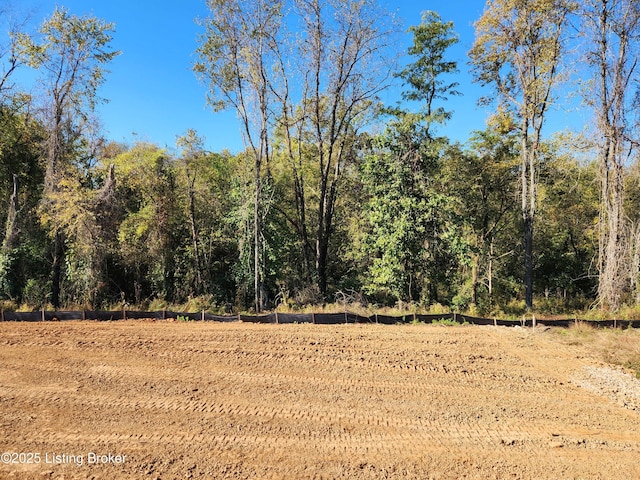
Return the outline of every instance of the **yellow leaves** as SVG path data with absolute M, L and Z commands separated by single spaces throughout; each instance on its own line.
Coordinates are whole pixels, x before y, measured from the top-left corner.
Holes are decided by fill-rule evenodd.
M 548 65 L 552 66 L 557 62 L 559 34 L 564 24 L 569 5 L 565 0 L 493 0 L 486 8 L 481 18 L 475 23 L 476 37 L 471 53 L 472 60 L 478 70 L 490 68 L 497 63 L 511 63 L 514 69 L 524 68 L 526 62 L 534 62 L 537 69 L 544 68 Z
M 152 204 L 147 204 L 138 211 L 134 213 L 130 213 L 121 224 L 118 235 L 119 241 L 121 245 L 125 245 L 144 241 L 152 228 L 152 226 L 155 222 L 156 215 L 155 206 Z
M 89 252 L 93 247 L 99 234 L 96 224 L 96 220 L 92 208 L 95 193 L 91 190 L 83 187 L 77 177 L 69 176 L 59 181 L 56 189 L 46 195 L 38 211 L 41 224 L 46 227 L 49 234 L 52 238 L 60 231 L 64 231 L 68 238 L 73 240 L 76 249 L 80 252 Z
M 165 168 L 167 161 L 167 155 L 165 150 L 151 144 L 143 143 L 138 143 L 130 150 L 117 156 L 109 161 L 115 165 L 115 170 L 118 176 L 125 185 L 135 190 L 139 190 L 145 192 L 152 190 L 152 185 L 157 179 L 157 172 Z
M 506 110 L 503 106 L 499 106 L 496 112 L 489 117 L 487 121 L 487 124 L 490 129 L 494 130 L 499 133 L 504 135 L 515 131 L 517 127 L 512 113 Z
M 45 50 L 43 46 L 35 44 L 30 36 L 21 32 L 15 33 L 15 40 L 18 56 L 26 62 L 26 64 L 32 68 L 38 68 L 44 60 L 45 56 Z
M 158 236 L 162 234 L 158 230 L 158 213 L 155 203 L 148 203 L 135 212 L 130 212 L 122 222 L 119 227 L 118 234 L 118 240 L 119 250 L 126 264 L 131 265 L 139 265 L 147 263 L 157 255 L 159 246 L 157 240 Z

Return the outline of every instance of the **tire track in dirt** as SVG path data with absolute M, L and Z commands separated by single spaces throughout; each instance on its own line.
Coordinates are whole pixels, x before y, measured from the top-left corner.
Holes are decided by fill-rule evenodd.
M 260 420 L 268 419 L 286 423 L 305 421 L 322 425 L 341 425 L 349 429 L 365 426 L 371 429 L 393 429 L 397 435 L 391 439 L 393 443 L 402 443 L 398 433 L 412 428 L 413 435 L 438 446 L 453 444 L 484 444 L 496 446 L 526 442 L 541 444 L 556 433 L 552 426 L 539 426 L 535 434 L 529 433 L 515 425 L 497 425 L 492 429 L 487 429 L 483 422 L 468 421 L 464 424 L 457 424 L 450 428 L 433 419 L 407 417 L 374 410 L 345 412 L 326 409 L 310 410 L 308 405 L 268 407 L 260 407 L 253 404 L 243 403 L 241 398 L 233 398 L 226 404 L 197 399 L 191 400 L 179 397 L 157 398 L 144 396 L 129 397 L 78 392 L 68 388 L 50 387 L 39 389 L 33 389 L 21 397 L 20 401 L 35 408 L 45 403 L 49 408 L 67 408 L 78 410 L 89 408 L 100 411 L 111 410 L 122 413 L 135 412 L 139 415 L 156 415 L 160 412 L 167 413 L 210 414 L 214 416 L 235 419 L 253 418 Z M 444 388 L 440 383 L 414 383 L 400 390 L 404 396 L 423 397 L 429 390 L 448 390 L 446 398 L 452 399 L 455 393 L 459 398 L 471 398 L 474 389 L 448 386 Z M 73 442 L 81 438 L 75 435 L 65 439 L 60 434 L 42 438 L 53 443 L 67 440 Z M 352 391 L 341 389 L 346 395 L 357 395 L 377 388 L 369 385 L 365 388 Z M 383 382 L 389 384 L 383 391 L 397 393 L 400 382 Z M 186 440 L 184 436 L 171 437 L 165 435 L 163 440 L 181 444 Z M 2 393 L 14 399 L 21 395 L 6 386 Z M 270 375 L 239 375 L 251 379 L 259 378 L 267 381 Z M 108 368 L 113 377 L 120 378 L 116 369 Z M 613 437 L 616 432 L 605 432 L 606 437 Z M 573 432 L 588 436 L 594 432 Z M 341 382 L 340 386 L 345 387 L 349 382 Z M 480 397 L 475 390 L 476 400 Z M 485 399 L 490 398 L 487 390 Z M 565 436 L 572 433 L 565 430 Z M 358 386 L 360 382 L 350 382 Z M 594 433 L 602 436 L 602 431 Z M 449 420 L 449 424 L 456 422 Z
M 81 448 L 96 446 L 124 449 L 132 454 L 131 476 L 159 454 L 188 459 L 197 464 L 220 468 L 220 461 L 263 473 L 258 478 L 319 478 L 326 470 L 335 472 L 327 477 L 368 478 L 364 466 L 407 463 L 423 473 L 444 451 L 456 461 L 466 457 L 485 474 L 498 463 L 533 455 L 554 459 L 521 465 L 522 478 L 531 478 L 526 473 L 557 469 L 602 476 L 610 456 L 629 473 L 635 470 L 628 460 L 640 452 L 640 418 L 568 383 L 568 375 L 589 360 L 576 361 L 575 354 L 556 349 L 536 337 L 494 329 L 469 328 L 268 326 L 157 323 L 96 325 L 89 323 L 41 325 L 26 334 L 17 327 L 0 337 L 0 404 L 4 414 L 0 432 L 11 433 L 11 442 L 0 447 Z M 163 467 L 168 478 L 186 475 L 186 467 L 171 464 Z

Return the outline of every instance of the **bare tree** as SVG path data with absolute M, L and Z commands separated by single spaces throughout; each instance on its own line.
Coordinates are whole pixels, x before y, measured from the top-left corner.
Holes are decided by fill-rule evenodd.
M 241 120 L 243 137 L 254 161 L 254 202 L 253 223 L 254 281 L 254 304 L 256 312 L 260 312 L 265 304 L 261 255 L 262 236 L 263 170 L 269 165 L 272 118 L 272 77 L 271 70 L 274 54 L 272 47 L 278 44 L 277 39 L 283 23 L 282 1 L 250 0 L 207 0 L 210 16 L 202 22 L 206 30 L 202 37 L 194 70 L 209 86 L 208 102 L 215 111 L 233 107 Z
M 346 163 L 354 154 L 354 141 L 359 130 L 366 124 L 367 114 L 371 112 L 379 93 L 389 85 L 394 58 L 388 50 L 396 26 L 389 15 L 373 0 L 357 1 L 297 0 L 293 3 L 302 23 L 294 51 L 299 59 L 298 77 L 302 86 L 299 102 L 293 102 L 286 73 L 286 62 L 281 58 L 282 81 L 278 85 L 282 88 L 277 96 L 281 103 L 281 120 L 285 133 L 288 154 L 293 174 L 297 216 L 296 229 L 300 237 L 305 263 L 310 264 L 312 250 L 314 254 L 315 279 L 320 295 L 325 296 L 327 289 L 328 255 L 342 171 Z M 317 193 L 317 209 L 312 216 L 318 220 L 315 226 L 308 225 L 309 206 L 305 196 L 305 180 L 302 174 L 301 161 L 304 153 L 301 149 L 306 141 L 312 145 L 318 184 L 313 186 Z M 315 229 L 315 247 L 311 246 L 311 229 Z M 292 138 L 297 138 L 296 149 L 292 148 Z
M 209 84 L 209 102 L 216 110 L 232 107 L 239 115 L 245 140 L 254 157 L 254 281 L 256 311 L 262 308 L 260 263 L 261 221 L 260 209 L 263 175 L 269 178 L 268 166 L 274 129 L 283 134 L 286 154 L 293 176 L 296 218 L 289 218 L 299 237 L 307 280 L 312 281 L 312 269 L 320 292 L 326 293 L 328 253 L 342 168 L 353 152 L 353 141 L 377 95 L 386 86 L 390 71 L 387 50 L 390 30 L 384 14 L 374 0 L 294 0 L 285 13 L 283 2 L 208 0 L 211 15 L 204 23 L 207 30 L 203 36 L 195 69 Z M 317 193 L 316 225 L 310 224 L 309 202 L 302 161 L 310 155 L 314 156 L 318 182 L 313 188 Z M 295 35 L 286 29 L 297 22 L 300 27 Z M 312 233 L 315 229 L 315 246 Z
M 8 41 L 5 43 L 0 43 L 0 106 L 4 105 L 9 94 L 14 90 L 14 86 L 11 82 L 11 78 L 18 68 L 25 64 L 26 58 L 21 54 L 18 39 L 25 36 L 24 30 L 29 18 L 27 14 L 21 21 L 17 20 L 13 13 L 9 4 L 2 4 L 0 7 L 0 17 L 4 26 L 5 22 L 8 29 Z
M 476 38 L 470 54 L 477 81 L 484 85 L 490 85 L 495 88 L 500 106 L 519 120 L 521 168 L 521 206 L 524 229 L 525 276 L 525 300 L 528 310 L 533 307 L 533 253 L 534 221 L 536 210 L 536 168 L 542 129 L 547 112 L 553 99 L 552 92 L 559 79 L 558 68 L 563 48 L 562 37 L 571 5 L 568 0 L 526 0 L 515 2 L 508 0 L 488 0 L 482 17 L 475 24 Z
M 197 163 L 198 159 L 205 155 L 203 144 L 204 139 L 197 136 L 196 130 L 188 129 L 183 136 L 178 137 L 176 144 L 182 149 L 182 153 L 181 160 L 184 164 L 184 168 L 187 179 L 188 197 L 188 215 L 192 241 L 194 260 L 195 282 L 195 293 L 198 295 L 202 293 L 203 281 L 201 272 L 202 268 L 202 264 L 200 250 L 200 244 L 199 231 L 196 218 L 196 189 L 195 187 L 198 174 Z
M 635 92 L 633 87 L 638 78 L 638 62 L 640 31 L 640 3 L 636 0 L 589 0 L 582 5 L 581 16 L 583 21 L 581 29 L 586 40 L 588 64 L 592 70 L 592 81 L 586 90 L 585 101 L 593 108 L 598 138 L 597 145 L 600 169 L 601 191 L 599 226 L 599 271 L 598 300 L 602 307 L 617 309 L 620 305 L 630 281 L 626 256 L 624 197 L 625 164 L 636 149 L 637 141 L 633 139 L 633 114 L 636 107 L 633 103 Z

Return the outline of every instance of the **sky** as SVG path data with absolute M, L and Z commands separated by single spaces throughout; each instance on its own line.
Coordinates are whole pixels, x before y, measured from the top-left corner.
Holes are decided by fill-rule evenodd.
M 170 149 L 175 147 L 176 137 L 193 128 L 205 139 L 205 147 L 211 151 L 229 150 L 234 153 L 243 149 L 240 124 L 233 112 L 214 113 L 206 106 L 206 88 L 200 83 L 191 69 L 201 27 L 196 24 L 196 19 L 207 17 L 206 0 L 158 1 L 122 0 L 27 0 L 20 3 L 21 9 L 29 5 L 33 13 L 33 29 L 52 13 L 57 3 L 79 16 L 90 14 L 115 24 L 113 48 L 122 52 L 108 67 L 110 71 L 98 94 L 109 102 L 98 107 L 98 115 L 102 122 L 105 138 L 129 144 L 139 141 L 148 141 Z M 450 58 L 457 61 L 460 73 L 456 79 L 464 96 L 453 98 L 443 106 L 454 112 L 451 120 L 440 132 L 461 143 L 467 140 L 471 131 L 483 129 L 489 112 L 486 107 L 477 107 L 477 98 L 488 93 L 472 81 L 467 62 L 467 53 L 472 46 L 474 37 L 473 22 L 482 15 L 485 0 L 380 0 L 383 5 L 402 19 L 404 31 L 410 26 L 419 24 L 422 10 L 432 10 L 438 12 L 444 21 L 452 21 L 461 42 L 450 50 Z M 404 52 L 411 42 L 411 33 L 402 35 Z M 390 102 L 398 97 L 399 91 L 389 91 L 384 98 Z

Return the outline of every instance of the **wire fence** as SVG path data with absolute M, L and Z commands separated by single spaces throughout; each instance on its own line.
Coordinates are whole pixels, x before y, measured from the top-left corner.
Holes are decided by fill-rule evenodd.
M 83 310 L 71 311 L 50 311 L 43 310 L 34 312 L 0 311 L 0 321 L 12 321 L 27 322 L 85 320 L 105 321 L 150 319 L 157 320 L 204 321 L 227 322 L 241 322 L 271 324 L 385 324 L 389 325 L 415 323 L 429 324 L 443 322 L 451 322 L 460 324 L 506 326 L 533 326 L 566 327 L 579 322 L 602 328 L 640 328 L 640 320 L 584 320 L 575 318 L 571 319 L 539 319 L 531 318 L 516 320 L 477 317 L 456 313 L 434 314 L 408 314 L 399 316 L 381 315 L 377 314 L 366 316 L 346 311 L 342 313 L 272 313 L 261 315 L 217 315 L 205 312 L 177 312 L 168 310 L 154 311 L 136 311 L 128 310 L 106 311 Z

